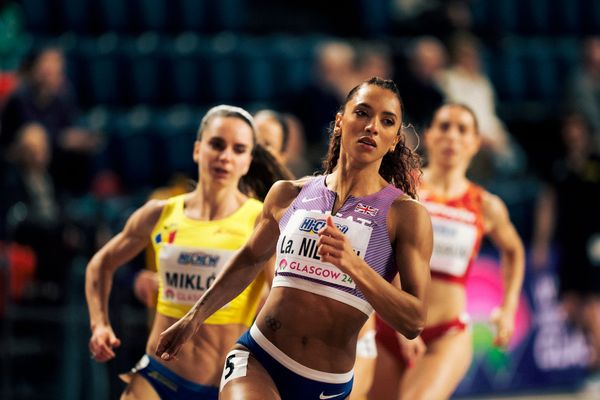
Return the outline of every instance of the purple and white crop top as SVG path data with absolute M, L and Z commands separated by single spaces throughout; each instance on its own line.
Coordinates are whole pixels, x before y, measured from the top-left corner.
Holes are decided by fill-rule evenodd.
M 317 254 L 317 233 L 326 223 L 326 217 L 330 214 L 336 199 L 336 193 L 327 188 L 325 182 L 326 176 L 318 176 L 306 183 L 295 200 L 286 211 L 279 222 L 280 234 L 277 245 L 276 269 L 273 287 L 290 287 L 300 289 L 336 300 L 354 307 L 368 315 L 374 310 L 349 276 L 330 263 L 322 262 Z M 350 240 L 354 250 L 372 269 L 389 282 L 393 279 L 397 271 L 394 254 L 387 227 L 387 215 L 390 206 L 396 198 L 403 194 L 401 190 L 390 184 L 378 192 L 364 197 L 349 196 L 333 218 L 335 224 Z

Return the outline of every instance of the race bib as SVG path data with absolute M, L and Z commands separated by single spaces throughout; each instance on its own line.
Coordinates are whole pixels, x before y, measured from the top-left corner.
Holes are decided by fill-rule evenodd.
M 433 252 L 430 265 L 432 270 L 456 276 L 462 276 L 466 271 L 473 253 L 477 238 L 477 230 L 474 225 L 450 219 L 431 216 L 433 231 Z
M 313 211 L 298 210 L 293 214 L 279 238 L 277 248 L 276 273 L 283 273 L 301 276 L 354 289 L 356 285 L 349 275 L 343 272 L 333 265 L 329 263 L 322 262 L 317 253 L 318 231 L 326 225 L 327 215 Z M 367 248 L 372 232 L 372 227 L 363 224 L 355 221 L 334 216 L 333 220 L 339 230 L 347 236 L 352 244 L 353 250 L 360 258 L 364 259 Z
M 160 295 L 163 300 L 171 303 L 183 305 L 193 305 L 213 283 L 227 261 L 235 252 L 231 250 L 213 249 L 205 249 L 194 247 L 184 247 L 165 243 L 160 250 L 159 260 L 162 284 L 162 289 Z

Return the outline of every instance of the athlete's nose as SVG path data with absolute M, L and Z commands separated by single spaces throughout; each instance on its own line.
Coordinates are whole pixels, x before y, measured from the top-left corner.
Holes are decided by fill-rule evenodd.
M 377 119 L 375 118 L 371 118 L 365 128 L 366 133 L 367 132 L 375 135 L 378 134 Z
M 233 154 L 233 150 L 229 148 L 225 148 L 224 150 L 219 153 L 218 160 L 221 161 L 228 162 L 232 160 Z

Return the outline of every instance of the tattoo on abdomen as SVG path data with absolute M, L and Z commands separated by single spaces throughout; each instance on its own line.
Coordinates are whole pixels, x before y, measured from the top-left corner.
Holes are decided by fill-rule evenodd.
M 267 325 L 272 331 L 276 331 L 281 328 L 282 325 L 280 321 L 270 316 L 266 316 L 265 319 L 265 321 Z

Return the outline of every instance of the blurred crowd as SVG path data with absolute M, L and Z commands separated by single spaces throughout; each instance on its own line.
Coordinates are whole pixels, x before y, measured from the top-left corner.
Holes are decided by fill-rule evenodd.
M 578 35 L 576 43 L 580 61 L 568 66 L 568 74 L 560 77 L 561 93 L 541 119 L 533 117 L 523 125 L 524 117 L 512 118 L 510 101 L 499 98 L 490 71 L 500 68 L 489 64 L 489 54 L 497 48 L 499 40 L 491 28 L 474 25 L 473 0 L 425 1 L 390 0 L 386 33 L 368 23 L 370 14 L 356 16 L 348 10 L 365 5 L 359 1 L 344 3 L 345 12 L 330 18 L 340 18 L 337 31 L 325 18 L 313 21 L 325 36 L 311 43 L 311 76 L 306 84 L 282 90 L 283 94 L 266 101 L 251 101 L 241 105 L 255 113 L 260 140 L 299 177 L 319 172 L 327 147 L 327 127 L 349 89 L 373 75 L 396 81 L 404 100 L 404 132 L 409 142 L 420 151 L 420 135 L 436 108 L 446 101 L 462 102 L 472 108 L 479 119 L 483 150 L 470 168 L 469 177 L 505 198 L 508 206 L 520 207 L 513 192 L 528 193 L 527 203 L 533 211 L 515 224 L 533 252 L 529 268 L 543 268 L 556 245 L 576 261 L 600 265 L 600 228 L 597 207 L 600 202 L 600 35 Z M 28 31 L 28 14 L 20 1 L 0 0 L 0 202 L 0 258 L 6 260 L 10 274 L 22 277 L 22 282 L 14 282 L 10 295 L 1 302 L 64 303 L 70 270 L 76 257 L 89 257 L 114 231 L 129 211 L 147 199 L 185 191 L 194 168 L 166 171 L 161 182 L 153 181 L 154 187 L 132 185 L 110 161 L 119 141 L 93 124 L 91 110 L 103 104 L 81 104 L 68 72 L 69 54 L 59 44 L 30 47 L 26 54 L 21 54 L 21 47 L 36 34 Z M 284 12 L 278 2 L 260 1 L 258 5 L 284 30 L 291 11 Z M 148 158 L 143 147 L 125 156 L 143 164 Z M 247 30 L 256 35 L 268 34 L 266 27 L 249 24 Z M 310 33 L 297 22 L 288 24 L 294 34 Z M 190 104 L 203 109 L 222 101 L 208 98 L 204 104 Z M 362 21 L 356 32 L 348 28 L 353 21 Z M 146 264 L 142 260 L 131 271 L 132 276 Z M 133 279 L 130 275 L 123 286 L 131 290 Z M 596 339 L 600 344 L 600 324 L 596 324 Z M 288 7 L 300 9 L 300 3 L 292 1 Z M 186 125 L 192 139 L 195 127 Z M 190 119 L 199 123 L 201 112 Z M 502 192 L 506 181 L 513 187 Z M 191 163 L 191 154 L 178 154 L 180 158 L 188 157 Z M 156 145 L 148 139 L 147 147 Z

